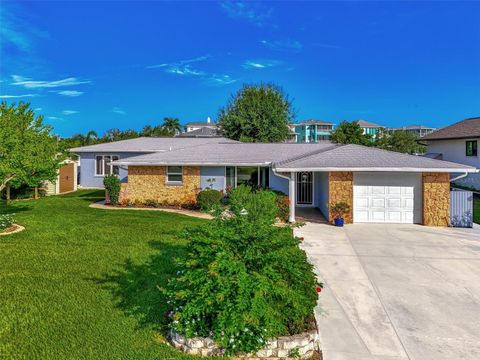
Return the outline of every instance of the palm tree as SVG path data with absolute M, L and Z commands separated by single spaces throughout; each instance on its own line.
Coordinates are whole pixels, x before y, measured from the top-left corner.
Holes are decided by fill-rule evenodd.
M 166 117 L 165 117 L 163 121 L 163 123 L 162 127 L 170 132 L 174 134 L 181 132 L 181 126 L 178 118 Z
M 98 135 L 97 134 L 94 130 L 89 130 L 84 138 L 84 141 L 85 145 L 89 145 L 90 144 L 98 139 Z

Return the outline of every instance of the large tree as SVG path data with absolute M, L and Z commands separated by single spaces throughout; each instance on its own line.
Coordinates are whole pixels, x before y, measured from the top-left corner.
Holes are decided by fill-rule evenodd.
M 391 133 L 384 135 L 386 137 L 386 141 L 384 140 L 378 139 L 379 141 L 376 146 L 389 150 L 397 152 L 413 154 L 416 153 L 423 153 L 426 151 L 426 147 L 418 143 L 418 138 L 413 134 L 409 132 L 405 131 L 395 131 Z
M 259 85 L 244 85 L 242 89 L 232 96 L 227 106 L 221 109 L 218 116 L 218 124 L 221 132 L 225 137 L 246 142 L 279 142 L 287 140 L 290 132 L 289 123 L 293 120 L 294 116 L 291 102 L 282 89 L 272 84 L 263 84 Z
M 57 171 L 60 165 L 59 150 L 57 138 L 51 134 L 51 128 L 43 123 L 43 116 L 36 116 L 29 103 L 21 103 L 8 105 L 5 101 L 0 104 L 0 192 L 11 185 L 27 184 L 31 186 L 38 186 L 41 181 L 46 180 L 54 181 L 57 176 Z
M 342 144 L 353 144 L 370 146 L 372 145 L 371 136 L 363 133 L 363 129 L 359 126 L 358 122 L 354 121 L 355 122 L 342 121 L 336 128 L 335 130 L 331 132 L 330 138 L 332 142 Z

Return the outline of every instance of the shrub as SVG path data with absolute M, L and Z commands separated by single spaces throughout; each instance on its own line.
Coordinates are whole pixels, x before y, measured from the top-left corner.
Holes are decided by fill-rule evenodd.
M 314 320 L 313 311 L 317 303 L 316 280 L 305 254 L 298 246 L 298 240 L 293 236 L 291 228 L 273 226 L 277 212 L 275 194 L 270 191 L 253 192 L 249 189 L 240 187 L 231 191 L 231 209 L 235 216 L 225 217 L 219 215 L 212 221 L 187 231 L 189 242 L 185 258 L 178 260 L 179 270 L 176 277 L 170 281 L 166 291 L 172 321 L 171 326 L 175 331 L 188 337 L 211 337 L 228 354 L 254 352 L 266 345 L 269 338 L 285 335 L 290 335 L 311 329 Z
M 111 174 L 113 175 L 108 175 L 104 177 L 104 181 L 103 181 L 105 188 L 108 192 L 110 199 L 110 203 L 113 205 L 117 205 L 119 202 L 119 198 L 121 186 L 121 182 L 117 175 Z
M 217 206 L 221 205 L 223 197 L 223 194 L 219 191 L 212 189 L 207 189 L 200 191 L 197 196 L 197 202 L 201 210 L 206 211 L 212 210 L 215 206 Z
M 147 199 L 144 201 L 144 205 L 148 207 L 158 207 L 160 205 L 157 200 L 153 199 Z
M 7 229 L 13 226 L 15 222 L 14 215 L 15 214 L 0 214 L 0 231 L 6 230 Z

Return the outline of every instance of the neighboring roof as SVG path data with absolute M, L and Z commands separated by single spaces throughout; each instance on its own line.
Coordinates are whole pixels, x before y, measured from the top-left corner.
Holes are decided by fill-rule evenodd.
M 422 141 L 427 140 L 433 140 L 456 139 L 476 138 L 480 137 L 480 117 L 476 117 L 463 120 L 452 125 L 439 129 L 432 133 L 425 136 L 421 139 Z
M 323 142 L 306 144 L 302 143 L 229 143 L 224 142 L 200 145 L 194 148 L 184 148 L 179 150 L 160 153 L 156 153 L 120 159 L 117 163 L 123 165 L 258 165 L 263 165 L 299 156 L 304 156 L 313 152 L 324 151 L 337 146 L 327 141 Z
M 334 125 L 334 123 L 326 121 L 310 119 L 311 120 L 307 120 L 297 123 L 292 123 L 291 125 L 295 126 L 314 125 Z
M 193 137 L 191 138 L 200 137 L 220 137 L 220 136 L 217 129 L 216 128 L 202 127 L 201 128 L 187 132 L 181 133 L 175 136 L 178 137 Z
M 365 128 L 383 128 L 383 126 L 375 123 L 364 120 L 355 120 L 358 124 L 360 127 Z
M 80 147 L 70 149 L 71 152 L 76 153 L 103 152 L 150 152 L 167 151 L 180 148 L 196 146 L 208 143 L 217 142 L 234 142 L 236 141 L 224 138 L 190 138 L 168 137 L 140 137 L 132 139 Z
M 221 166 L 232 165 L 257 166 L 273 164 L 274 169 L 280 172 L 301 171 L 390 171 L 413 172 L 475 172 L 476 168 L 465 165 L 383 150 L 371 147 L 356 145 L 338 145 L 326 141 L 317 143 L 306 144 L 298 143 L 255 143 L 225 142 L 211 143 L 164 152 L 160 152 L 121 159 L 113 163 L 121 165 L 182 165 Z
M 397 128 L 397 130 L 411 130 L 430 129 L 434 130 L 437 129 L 432 127 L 420 125 L 409 125 L 407 126 Z
M 350 144 L 350 145 L 337 146 L 331 149 L 295 159 L 288 159 L 275 164 L 275 170 L 282 172 L 297 171 L 300 169 L 304 171 L 373 171 L 406 172 L 476 172 L 476 168 L 470 166 L 418 156 L 389 151 L 376 148 Z
M 204 126 L 217 127 L 217 124 L 212 122 L 188 122 L 183 126 Z
M 443 154 L 441 153 L 427 153 L 422 155 L 422 156 L 429 158 L 435 159 L 442 160 L 443 156 Z

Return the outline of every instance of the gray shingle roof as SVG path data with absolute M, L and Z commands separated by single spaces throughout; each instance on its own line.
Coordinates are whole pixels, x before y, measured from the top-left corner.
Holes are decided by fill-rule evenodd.
M 296 159 L 288 159 L 275 163 L 275 168 L 279 171 L 293 171 L 293 169 L 301 169 L 313 171 L 316 169 L 326 171 L 395 171 L 414 172 L 431 171 L 460 172 L 469 171 L 474 172 L 475 168 L 466 165 L 432 159 L 425 157 L 399 153 L 376 148 L 350 144 L 336 147 L 323 152 L 313 154 Z
M 138 138 L 126 140 L 80 147 L 70 149 L 71 152 L 75 153 L 98 152 L 150 152 L 167 151 L 180 148 L 196 146 L 209 143 L 227 142 L 234 143 L 234 140 L 223 138 L 200 138 L 156 137 L 142 137 Z
M 192 148 L 185 148 L 173 151 L 136 156 L 121 160 L 117 163 L 127 165 L 236 165 L 263 165 L 289 158 L 308 155 L 313 152 L 324 151 L 332 148 L 336 146 L 329 142 L 313 143 L 308 144 L 294 143 L 224 143 L 216 143 L 206 144 Z
M 480 137 L 480 117 L 463 120 L 452 125 L 439 129 L 434 132 L 423 137 L 421 140 L 436 140 L 451 139 L 476 138 Z
M 127 158 L 116 162 L 121 165 L 212 165 L 265 165 L 272 164 L 277 171 L 284 172 L 305 170 L 314 171 L 393 171 L 416 172 L 430 171 L 447 172 L 475 172 L 475 167 L 411 155 L 404 154 L 358 145 L 336 145 L 326 141 L 319 143 L 304 144 L 300 143 L 229 143 L 225 142 L 211 143 L 164 152 L 160 152 Z
M 204 121 L 206 122 L 188 122 L 183 126 L 205 126 L 216 127 L 217 125 L 216 123 L 210 122 Z
M 356 120 L 359 126 L 363 128 L 380 128 L 384 126 L 375 123 L 364 120 Z

